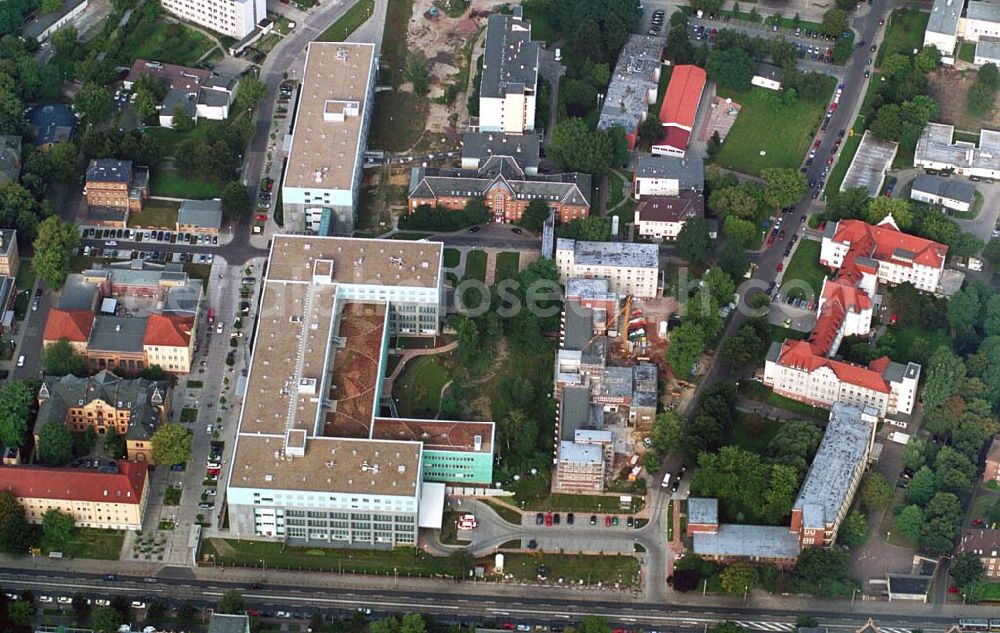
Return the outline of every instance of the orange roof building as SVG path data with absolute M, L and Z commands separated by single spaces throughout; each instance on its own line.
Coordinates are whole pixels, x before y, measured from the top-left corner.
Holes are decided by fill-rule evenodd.
M 53 343 L 65 338 L 72 344 L 81 344 L 85 346 L 89 338 L 93 321 L 93 312 L 86 310 L 67 310 L 52 308 L 49 312 L 43 332 L 43 340 L 47 343 Z
M 109 463 L 101 463 L 98 467 L 54 468 L 27 466 L 0 466 L 0 491 L 10 492 L 24 508 L 28 521 L 40 524 L 45 511 L 53 508 L 72 516 L 77 526 L 107 529 L 141 529 L 148 494 L 147 464 L 122 460 Z
M 679 65 L 674 67 L 660 111 L 659 117 L 664 129 L 664 138 L 654 144 L 652 150 L 652 154 L 681 156 L 685 155 L 707 78 L 705 70 L 695 65 Z

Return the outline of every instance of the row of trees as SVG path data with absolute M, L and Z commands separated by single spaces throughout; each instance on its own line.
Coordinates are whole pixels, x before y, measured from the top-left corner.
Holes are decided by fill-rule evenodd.
M 882 80 L 878 85 L 867 115 L 871 132 L 882 139 L 900 142 L 901 149 L 912 151 L 927 122 L 936 119 L 939 113 L 939 108 L 936 102 L 926 95 L 927 74 L 940 64 L 940 53 L 934 46 L 926 47 L 914 56 L 895 53 L 886 56 L 881 65 Z
M 470 199 L 462 210 L 456 210 L 425 204 L 419 205 L 413 212 L 403 214 L 399 217 L 398 224 L 400 229 L 444 231 L 452 231 L 467 227 L 489 222 L 491 218 L 491 213 L 483 198 L 478 197 Z

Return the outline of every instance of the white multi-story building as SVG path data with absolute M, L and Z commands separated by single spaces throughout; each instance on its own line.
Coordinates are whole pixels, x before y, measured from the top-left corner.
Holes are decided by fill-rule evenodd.
M 640 156 L 634 178 L 634 192 L 636 200 L 641 200 L 643 196 L 676 196 L 685 190 L 700 192 L 704 189 L 704 161 L 699 159 L 691 159 L 672 156 Z
M 1000 131 L 981 129 L 978 145 L 967 141 L 954 141 L 954 126 L 937 123 L 928 123 L 918 140 L 914 157 L 914 167 L 938 170 L 953 170 L 956 175 L 993 179 L 1000 179 Z
M 302 85 L 283 182 L 282 199 L 285 228 L 290 231 L 326 235 L 349 234 L 353 232 L 363 164 L 363 156 L 371 115 L 375 71 L 377 67 L 374 44 L 365 43 L 311 42 L 308 46 Z
M 881 416 L 911 413 L 915 401 L 921 369 L 920 365 L 912 362 L 905 365 L 893 362 L 887 357 L 877 359 L 865 367 L 831 359 L 816 353 L 810 342 L 786 340 L 783 344 L 773 343 L 768 353 L 765 364 L 764 384 L 771 387 L 777 394 L 818 407 L 829 408 L 836 402 L 848 404 L 861 408 L 872 407 Z
M 828 223 L 825 229 L 821 247 L 820 264 L 837 269 L 857 263 L 875 269 L 878 281 L 890 285 L 909 283 L 926 292 L 937 292 L 944 267 L 948 247 L 937 242 L 900 232 L 892 218 L 888 217 L 879 224 L 874 226 L 859 220 L 846 220 Z
M 691 190 L 684 190 L 675 196 L 647 196 L 643 198 L 636 204 L 635 213 L 635 222 L 640 236 L 646 237 L 657 240 L 675 240 L 686 222 L 692 218 L 704 218 L 704 198 L 701 193 Z
M 924 36 L 923 46 L 934 46 L 941 52 L 943 62 L 950 64 L 954 63 L 954 53 L 957 43 L 959 31 L 959 26 L 964 0 L 934 0 L 927 27 Z
M 567 280 L 574 277 L 608 279 L 610 292 L 638 297 L 658 297 L 659 275 L 659 254 L 657 245 L 615 242 L 588 242 L 559 238 L 556 244 L 555 257 L 561 283 L 565 284 Z
M 1000 3 L 993 1 L 969 0 L 966 7 L 966 14 L 960 26 L 960 31 L 963 39 L 975 42 L 984 37 L 995 38 L 1000 37 Z
M 200 25 L 218 33 L 238 39 L 245 37 L 266 17 L 266 0 L 161 0 L 161 4 L 165 10 L 184 20 Z
M 521 134 L 534 129 L 539 57 L 539 44 L 531 40 L 531 23 L 522 17 L 520 6 L 514 5 L 513 15 L 493 14 L 489 15 L 480 90 L 479 113 L 479 127 L 481 131 L 490 131 Z
M 443 500 L 443 484 L 424 483 L 424 442 L 381 438 L 374 428 L 380 402 L 389 334 L 437 334 L 440 314 L 442 244 L 436 243 L 278 235 L 273 240 L 260 305 L 256 335 L 231 466 L 228 475 L 227 498 L 231 532 L 237 538 L 273 538 L 304 545 L 350 545 L 368 547 L 413 546 L 416 542 L 422 499 L 433 493 L 432 507 Z M 492 450 L 491 434 L 478 436 L 471 450 Z

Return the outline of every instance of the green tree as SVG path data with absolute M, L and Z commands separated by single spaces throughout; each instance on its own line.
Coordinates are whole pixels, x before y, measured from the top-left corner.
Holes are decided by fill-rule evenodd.
M 163 464 L 175 464 L 187 462 L 191 455 L 192 433 L 183 426 L 178 424 L 164 424 L 157 429 L 152 438 L 152 455 L 154 463 Z
M 576 633 L 611 633 L 611 627 L 605 618 L 601 616 L 591 615 L 584 615 L 581 619 L 576 628 Z
M 401 620 L 400 633 L 426 633 L 427 630 L 425 622 L 422 615 L 418 613 L 410 613 L 404 615 Z
M 721 151 L 723 142 L 719 133 L 718 130 L 714 130 L 707 143 L 706 152 L 709 158 L 713 158 Z
M 938 67 L 941 63 L 941 52 L 936 46 L 926 46 L 915 56 L 914 63 L 917 68 L 926 73 L 931 71 Z
M 251 76 L 244 76 L 240 81 L 237 90 L 237 94 L 234 100 L 234 109 L 238 111 L 245 110 L 253 110 L 262 99 L 266 97 L 267 93 L 267 86 L 263 81 Z
M 595 131 L 582 119 L 573 117 L 557 123 L 553 129 L 552 138 L 548 144 L 547 153 L 550 159 L 561 169 L 598 175 L 606 172 L 611 164 L 613 149 L 607 133 L 600 131 Z
M 245 610 L 245 605 L 242 593 L 236 590 L 228 590 L 223 595 L 218 605 L 218 612 L 225 614 L 242 614 Z
M 968 115 L 979 118 L 987 115 L 994 106 L 995 100 L 995 91 L 983 83 L 977 82 L 972 85 L 967 93 L 966 98 L 965 110 Z
M 913 543 L 917 542 L 923 529 L 924 519 L 923 511 L 916 505 L 909 505 L 902 509 L 894 521 L 894 531 Z
M 91 601 L 81 592 L 76 592 L 72 597 L 72 607 L 77 619 L 77 623 L 81 624 L 85 621 L 89 614 L 91 609 Z
M 675 247 L 676 255 L 694 265 L 704 265 L 708 260 L 711 250 L 711 240 L 709 236 L 709 224 L 704 218 L 693 218 L 686 221 L 678 234 Z
M 692 374 L 692 369 L 699 359 L 704 350 L 705 345 L 704 336 L 701 329 L 689 323 L 684 323 L 673 331 L 670 338 L 670 344 L 666 353 L 666 361 L 676 377 L 686 379 Z
M 105 607 L 94 610 L 91 620 L 91 626 L 96 633 L 117 633 L 119 628 L 123 622 L 123 616 L 116 610 L 109 607 Z
M 720 574 L 720 583 L 724 591 L 733 594 L 741 594 L 747 591 L 755 589 L 759 584 L 759 575 L 756 567 L 748 563 L 734 563 L 727 566 Z
M 933 472 L 928 466 L 923 466 L 915 473 L 906 490 L 906 499 L 911 503 L 922 505 L 928 502 L 933 496 L 937 488 L 937 482 Z
M 926 441 L 920 438 L 912 437 L 903 449 L 901 456 L 901 461 L 903 466 L 915 471 L 922 467 L 927 461 L 927 445 Z
M 869 536 L 869 527 L 865 515 L 856 510 L 852 510 L 845 518 L 840 527 L 838 534 L 838 541 L 847 547 L 852 549 L 863 545 L 867 540 Z
M 743 219 L 733 216 L 726 216 L 723 221 L 722 231 L 727 240 L 731 240 L 737 243 L 744 249 L 755 243 L 760 232 L 757 226 L 752 221 Z
M 43 349 L 43 368 L 46 375 L 61 377 L 71 374 L 79 376 L 85 375 L 86 369 L 86 360 L 76 353 L 67 339 L 63 338 Z
M 191 131 L 195 126 L 195 120 L 189 113 L 186 104 L 182 103 L 178 103 L 171 109 L 171 128 L 179 133 L 183 133 Z
M 862 507 L 870 512 L 888 507 L 892 500 L 893 494 L 893 487 L 879 471 L 871 470 L 864 475 L 858 493 L 860 502 Z
M 78 44 L 78 33 L 76 28 L 70 24 L 59 29 L 50 36 L 50 42 L 53 47 L 60 55 L 69 56 L 75 54 Z
M 797 420 L 791 420 L 783 424 L 767 445 L 766 455 L 775 462 L 793 467 L 801 474 L 805 474 L 822 438 L 822 431 L 812 422 Z
M 69 462 L 73 456 L 72 448 L 73 444 L 71 433 L 63 423 L 53 422 L 45 425 L 38 431 L 39 441 L 38 452 L 41 460 L 48 465 L 61 466 Z
M 963 361 L 946 347 L 942 345 L 931 355 L 926 372 L 926 378 L 922 393 L 922 399 L 926 410 L 934 409 L 958 391 L 965 379 L 966 370 Z M 951 303 L 949 303 L 949 319 L 952 317 Z M 958 322 L 957 317 L 952 323 Z M 978 317 L 978 307 L 976 314 Z
M 914 218 L 909 201 L 903 198 L 897 198 L 885 196 L 879 196 L 872 199 L 868 206 L 867 213 L 867 221 L 872 224 L 877 224 L 888 216 L 892 217 L 898 227 L 904 231 L 912 226 Z
M 796 203 L 806 194 L 807 184 L 803 175 L 795 169 L 781 168 L 765 168 L 761 173 L 765 183 L 764 192 L 764 200 L 776 210 L 792 206 Z
M 181 625 L 190 627 L 194 622 L 194 620 L 197 614 L 197 610 L 190 602 L 184 602 L 177 608 L 177 620 Z
M 426 57 L 420 51 L 410 51 L 404 73 L 405 79 L 411 83 L 414 91 L 417 95 L 424 96 L 430 91 L 430 86 L 431 78 Z
M 0 551 L 21 554 L 25 553 L 31 542 L 31 530 L 26 518 L 24 510 L 16 498 L 9 491 L 0 491 Z
M 46 151 L 44 155 L 52 169 L 53 176 L 58 179 L 64 181 L 72 179 L 77 172 L 78 158 L 78 147 L 72 142 L 64 142 L 56 144 Z
M 829 35 L 838 36 L 842 33 L 848 30 L 848 23 L 847 14 L 842 9 L 834 8 L 825 12 L 822 19 L 822 26 L 823 32 Z
M 752 219 L 758 211 L 759 199 L 755 191 L 756 187 L 752 183 L 719 189 L 713 189 L 708 199 L 708 206 L 717 214 L 723 216 L 728 220 L 731 215 L 745 220 Z
M 113 98 L 109 89 L 96 83 L 86 83 L 81 89 L 74 101 L 74 107 L 89 123 L 94 124 L 102 122 L 110 116 L 113 108 Z
M 721 357 L 728 368 L 735 369 L 744 367 L 758 360 L 766 351 L 765 346 L 769 343 L 769 339 L 763 339 L 755 328 L 749 325 L 745 325 L 733 336 L 724 341 L 721 348 Z
M 34 402 L 34 391 L 26 381 L 9 381 L 0 385 L 0 443 L 7 447 L 22 447 L 26 442 L 26 435 L 28 428 L 28 421 Z
M 754 61 L 746 51 L 740 48 L 721 49 L 715 47 L 709 56 L 706 68 L 708 76 L 721 86 L 737 91 L 749 90 L 754 73 Z
M 52 289 L 60 289 L 63 285 L 70 268 L 71 259 L 79 244 L 79 231 L 75 225 L 62 221 L 59 216 L 53 215 L 42 221 L 37 227 L 37 236 L 34 241 L 34 256 L 32 260 L 33 269 L 47 286 Z
M 676 412 L 670 411 L 656 415 L 650 434 L 650 440 L 653 447 L 659 455 L 665 456 L 670 453 L 679 450 L 684 437 L 686 424 Z
M 971 552 L 964 552 L 956 557 L 949 572 L 954 580 L 955 584 L 960 590 L 965 591 L 973 585 L 982 581 L 984 576 L 984 568 L 980 556 Z
M 226 217 L 230 219 L 235 219 L 240 218 L 250 212 L 252 205 L 247 189 L 241 182 L 237 181 L 228 182 L 223 190 L 221 199 L 223 211 Z
M 114 459 L 119 459 L 127 457 L 127 451 L 125 437 L 118 434 L 114 429 L 110 429 L 105 436 L 105 443 L 104 441 L 105 451 Z
M 72 540 L 75 528 L 74 520 L 72 516 L 61 512 L 55 509 L 50 509 L 45 512 L 43 516 L 42 527 L 42 533 L 47 547 L 51 550 L 63 550 Z
M 36 614 L 35 606 L 33 602 L 21 599 L 11 603 L 9 607 L 8 614 L 10 624 L 16 625 L 22 627 L 29 627 Z
M 856 584 L 850 577 L 848 573 L 848 553 L 840 548 L 830 548 L 806 547 L 800 552 L 795 569 L 795 584 L 798 589 L 822 597 L 830 597 L 848 595 L 856 588 Z
M 743 633 L 747 630 L 738 623 L 730 621 L 726 621 L 713 625 L 709 632 L 713 633 Z
M 61 0 L 42 0 L 40 8 L 41 12 L 47 14 L 56 12 L 60 10 L 62 6 Z
M 663 126 L 656 114 L 651 114 L 642 121 L 638 128 L 638 135 L 640 140 L 643 145 L 650 145 L 660 140 L 663 136 Z
M 544 201 L 535 199 L 529 202 L 518 223 L 523 227 L 532 232 L 539 233 L 542 231 L 545 221 L 549 218 L 551 211 L 548 206 Z

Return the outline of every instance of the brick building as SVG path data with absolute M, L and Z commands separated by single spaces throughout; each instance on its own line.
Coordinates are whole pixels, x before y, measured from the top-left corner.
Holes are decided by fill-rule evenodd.
M 532 200 L 542 200 L 555 213 L 558 222 L 564 223 L 589 216 L 591 179 L 590 174 L 574 173 L 547 175 L 528 175 L 514 157 L 494 155 L 487 159 L 477 171 L 421 167 L 412 169 L 408 195 L 408 209 L 410 214 L 423 204 L 461 211 L 470 199 L 481 197 L 492 211 L 494 222 L 516 223 Z
M 89 211 L 100 224 L 116 225 L 127 220 L 128 213 L 141 211 L 148 196 L 149 171 L 147 167 L 134 167 L 131 161 L 123 161 L 112 159 L 91 159 L 86 174 L 85 194 Z M 104 214 L 94 216 L 94 212 Z
M 0 229 L 0 276 L 12 277 L 16 277 L 20 266 L 17 242 L 17 234 L 16 230 L 10 229 Z
M 971 552 L 979 557 L 982 563 L 984 571 L 984 577 L 989 580 L 995 580 L 1000 579 L 1000 529 L 968 529 L 963 531 L 959 545 L 959 553 Z
M 983 476 L 983 481 L 988 482 L 992 481 L 1000 483 L 1000 436 L 993 440 L 985 461 L 985 466 Z

